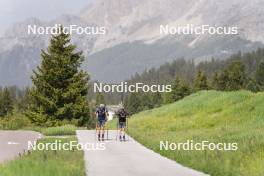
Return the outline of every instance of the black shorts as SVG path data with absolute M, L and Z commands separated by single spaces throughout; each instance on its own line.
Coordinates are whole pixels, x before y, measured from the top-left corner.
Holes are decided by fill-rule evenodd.
M 126 122 L 119 122 L 119 128 L 125 128 L 126 126 Z
M 103 127 L 105 126 L 106 120 L 104 119 L 99 119 L 98 122 L 98 127 L 102 128 Z

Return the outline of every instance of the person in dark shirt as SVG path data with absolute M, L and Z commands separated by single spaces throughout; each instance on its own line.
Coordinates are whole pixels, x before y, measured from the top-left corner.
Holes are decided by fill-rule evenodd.
M 98 138 L 99 142 L 100 140 L 104 141 L 105 125 L 105 124 L 107 120 L 108 112 L 104 104 L 100 104 L 99 108 L 97 108 L 96 113 L 97 119 L 98 117 L 97 121 L 98 119 L 97 125 L 96 127 L 99 132 L 98 133 Z
M 119 136 L 119 140 L 122 141 L 122 140 L 125 141 L 125 136 L 126 126 L 127 118 L 129 114 L 127 113 L 123 107 L 122 108 L 118 110 L 116 114 L 118 119 L 118 124 Z

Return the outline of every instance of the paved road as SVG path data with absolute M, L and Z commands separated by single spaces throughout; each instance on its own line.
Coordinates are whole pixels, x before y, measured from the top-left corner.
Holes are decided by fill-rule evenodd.
M 41 137 L 40 133 L 29 131 L 1 131 L 0 129 L 0 162 L 8 161 L 9 160 L 13 159 L 19 155 L 19 153 L 23 153 L 23 151 L 28 149 L 28 141 L 34 142 L 35 141 L 39 138 Z
M 109 140 L 105 141 L 106 150 L 85 150 L 86 171 L 88 176 L 141 176 L 204 176 L 205 174 L 201 173 L 185 167 L 154 152 L 146 148 L 132 139 L 126 142 L 120 142 L 115 140 L 116 136 L 116 131 L 109 131 Z M 77 130 L 77 136 L 80 143 L 95 143 L 95 135 L 94 131 L 86 130 Z

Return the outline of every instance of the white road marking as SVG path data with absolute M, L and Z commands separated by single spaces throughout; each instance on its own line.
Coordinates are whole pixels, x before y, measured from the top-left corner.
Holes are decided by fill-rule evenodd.
M 20 143 L 14 142 L 9 141 L 9 142 L 6 143 L 9 145 L 18 145 Z

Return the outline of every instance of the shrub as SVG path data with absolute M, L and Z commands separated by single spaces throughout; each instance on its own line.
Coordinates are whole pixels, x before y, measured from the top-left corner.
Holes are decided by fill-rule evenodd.
M 31 126 L 30 120 L 25 116 L 22 114 L 17 113 L 17 114 L 10 115 L 12 114 L 10 114 L 5 117 L 1 118 L 0 121 L 0 129 L 5 130 L 16 130 Z

